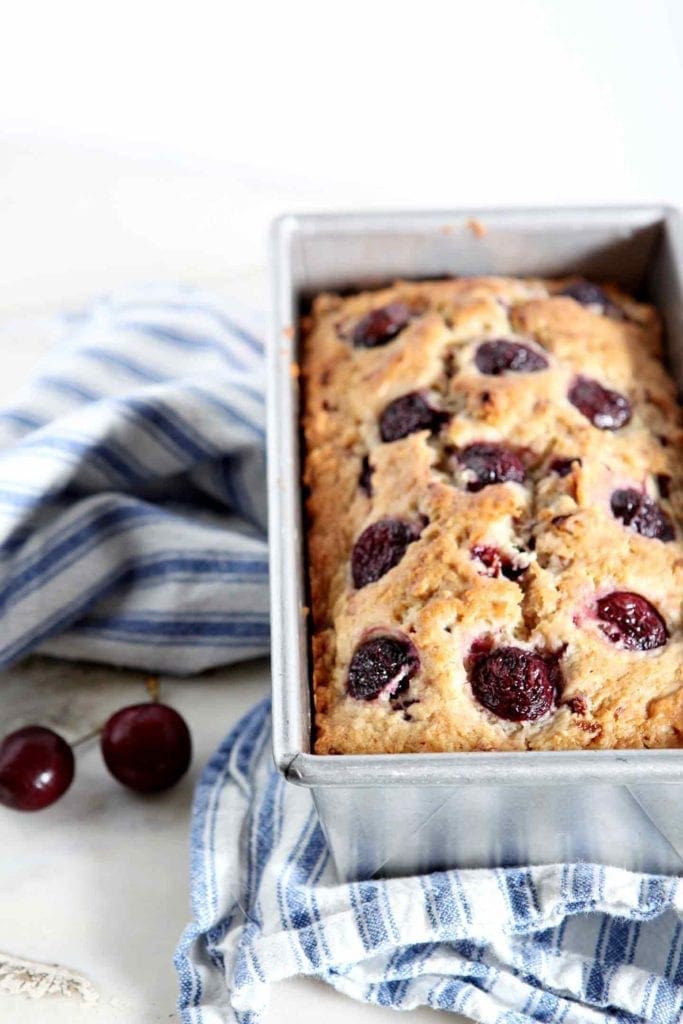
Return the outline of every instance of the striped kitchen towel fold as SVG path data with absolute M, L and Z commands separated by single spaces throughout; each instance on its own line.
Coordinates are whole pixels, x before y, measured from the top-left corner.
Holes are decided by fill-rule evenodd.
M 274 768 L 270 749 L 270 707 L 263 701 L 240 722 L 206 768 L 196 794 L 192 830 L 192 896 L 194 919 L 182 938 L 176 955 L 182 1024 L 255 1024 L 262 1019 L 272 983 L 298 975 L 315 976 L 357 1000 L 400 1009 L 424 1006 L 459 1012 L 482 1024 L 642 1024 L 673 1024 L 683 1018 L 683 883 L 676 879 L 584 864 L 500 870 L 465 870 L 351 884 L 339 884 L 308 791 L 284 782 Z
M 33 651 L 168 672 L 189 673 L 266 652 L 269 640 L 267 570 L 262 326 L 236 304 L 193 288 L 149 287 L 101 299 L 81 313 L 56 320 L 54 345 L 31 381 L 0 414 L 0 668 Z

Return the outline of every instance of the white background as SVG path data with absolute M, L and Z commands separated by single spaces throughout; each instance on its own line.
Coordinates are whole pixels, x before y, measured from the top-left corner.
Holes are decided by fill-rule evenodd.
M 41 332 L 13 314 L 48 311 L 127 282 L 152 279 L 196 281 L 264 303 L 264 249 L 268 220 L 283 210 L 306 209 L 591 203 L 654 200 L 683 205 L 683 5 L 672 0 L 515 0 L 511 2 L 262 2 L 31 2 L 4 6 L 0 38 L 0 311 L 4 349 L 1 400 L 9 396 L 42 348 Z M 186 837 L 190 782 L 154 809 L 107 789 L 93 751 L 82 758 L 83 788 L 41 818 L 0 820 L 0 950 L 67 963 L 84 971 L 103 993 L 99 1008 L 91 1011 L 0 996 L 0 1017 L 20 1022 L 81 1020 L 138 1024 L 171 1019 L 176 992 L 168 959 L 186 917 Z M 206 682 L 175 684 L 169 692 L 191 721 L 197 745 L 196 769 L 234 719 L 268 684 L 262 669 Z M 140 683 L 114 675 L 97 686 L 66 669 L 63 680 L 21 675 L 8 681 L 0 711 L 3 725 L 26 713 L 28 692 L 34 715 L 51 714 L 69 686 L 86 721 Z M 272 1020 L 348 1020 L 348 1003 L 307 983 L 283 986 L 273 1007 Z M 389 1011 L 353 1009 L 354 1020 L 393 1020 Z
M 153 276 L 221 280 L 227 271 L 261 264 L 265 227 L 272 214 L 285 208 L 534 204 L 682 198 L 683 128 L 683 5 L 673 0 L 528 0 L 471 2 L 415 0 L 280 3 L 134 0 L 109 3 L 25 1 L 5 6 L 0 35 L 0 166 L 3 186 L 0 201 L 0 300 L 6 305 L 45 299 L 55 302 L 135 278 Z

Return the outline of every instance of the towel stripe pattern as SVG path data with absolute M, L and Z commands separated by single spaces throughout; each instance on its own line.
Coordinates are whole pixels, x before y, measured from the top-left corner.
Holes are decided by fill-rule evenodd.
M 53 348 L 33 379 L 0 414 L 0 609 L 4 626 L 0 640 L 0 667 L 36 650 L 66 658 L 81 658 L 159 671 L 190 673 L 266 652 L 269 640 L 267 571 L 262 324 L 238 305 L 195 289 L 149 287 L 101 299 L 81 313 L 64 317 L 56 325 Z
M 267 700 L 250 712 L 229 736 L 205 770 L 196 794 L 192 831 L 192 898 L 194 921 L 185 931 L 176 955 L 182 1024 L 256 1024 L 264 1019 L 270 989 L 274 982 L 297 975 L 315 976 L 355 999 L 400 1010 L 427 1006 L 461 1013 L 481 1024 L 643 1024 L 673 1024 L 683 1017 L 683 888 L 679 880 L 587 864 L 496 870 L 467 870 L 340 885 L 307 789 L 285 783 L 273 767 L 270 749 L 270 709 Z

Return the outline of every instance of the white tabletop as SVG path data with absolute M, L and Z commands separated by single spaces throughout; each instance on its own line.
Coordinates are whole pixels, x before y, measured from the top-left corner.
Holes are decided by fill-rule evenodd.
M 683 72 L 677 55 L 683 35 L 683 7 L 667 0 L 642 5 L 628 0 L 460 4 L 422 3 L 423 28 L 398 13 L 399 6 L 349 2 L 332 30 L 319 14 L 326 5 L 303 4 L 308 14 L 295 20 L 288 5 L 224 5 L 241 11 L 239 22 L 227 12 L 219 31 L 207 18 L 208 4 L 197 3 L 191 24 L 170 5 L 120 3 L 106 27 L 96 5 L 67 1 L 42 8 L 40 33 L 35 31 L 33 4 L 15 5 L 18 27 L 0 40 L 0 344 L 3 352 L 0 403 L 10 397 L 46 344 L 41 317 L 96 292 L 143 280 L 183 280 L 238 293 L 246 301 L 264 304 L 264 239 L 270 218 L 285 210 L 366 207 L 439 207 L 665 200 L 683 206 Z M 65 997 L 37 1001 L 0 993 L 0 1019 L 25 1024 L 87 1021 L 91 1024 L 151 1024 L 175 1020 L 176 981 L 170 957 L 188 917 L 188 822 L 192 789 L 202 765 L 238 717 L 268 689 L 266 663 L 254 663 L 195 680 L 162 679 L 162 695 L 187 717 L 195 742 L 192 771 L 174 791 L 152 800 L 125 792 L 106 776 L 95 742 L 78 750 L 78 780 L 64 800 L 42 814 L 23 816 L 0 810 L 0 952 L 71 968 L 84 974 L 100 995 L 94 1007 Z M 144 693 L 141 675 L 35 660 L 3 677 L 0 732 L 30 721 L 52 722 L 72 738 Z M 268 1021 L 336 1022 L 395 1021 L 392 1011 L 355 1005 L 313 981 L 293 981 L 275 990 Z M 406 1018 L 424 1024 L 435 1014 L 423 1009 Z

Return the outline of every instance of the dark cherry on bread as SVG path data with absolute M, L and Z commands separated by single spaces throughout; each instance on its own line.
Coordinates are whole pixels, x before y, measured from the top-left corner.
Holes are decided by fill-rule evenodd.
M 526 477 L 524 466 L 518 456 L 508 448 L 499 444 L 487 442 L 476 442 L 457 452 L 456 457 L 459 464 L 474 475 L 474 479 L 467 481 L 467 491 L 476 492 L 489 485 L 509 481 L 523 483 Z
M 583 305 L 605 305 L 610 301 L 607 297 L 603 289 L 598 285 L 584 279 L 580 279 L 566 286 L 558 295 L 571 298 Z
M 410 311 L 404 303 L 398 302 L 393 302 L 387 305 L 371 311 L 360 320 L 354 329 L 352 338 L 355 347 L 374 348 L 388 343 L 393 340 L 408 323 L 410 318 Z
M 408 638 L 392 635 L 377 635 L 360 643 L 353 654 L 349 667 L 347 679 L 347 689 L 350 695 L 356 699 L 369 701 L 374 699 L 384 692 L 392 696 L 407 688 L 409 682 L 419 669 L 420 661 L 416 648 Z
M 607 430 L 617 430 L 630 421 L 632 413 L 631 404 L 628 398 L 619 392 L 606 388 L 595 380 L 582 376 L 577 376 L 571 385 L 568 395 L 569 401 L 597 428 Z
M 610 641 L 630 650 L 646 651 L 664 646 L 668 639 L 668 630 L 662 617 L 655 607 L 645 598 L 633 592 L 615 591 L 596 602 L 595 610 L 602 631 Z
M 565 287 L 558 295 L 565 297 L 569 297 L 584 306 L 601 306 L 601 312 L 623 318 L 623 311 L 608 296 L 602 287 L 584 279 L 580 279 Z
M 471 655 L 470 680 L 473 693 L 478 702 L 498 717 L 516 722 L 537 720 L 551 710 L 555 703 L 560 679 L 559 667 L 554 659 L 548 659 L 534 652 L 512 646 L 504 646 L 485 653 Z
M 506 372 L 527 373 L 537 372 L 547 368 L 548 362 L 546 358 L 526 345 L 502 339 L 498 339 L 484 342 L 478 346 L 475 357 L 475 363 L 479 371 L 484 374 L 496 376 Z
M 633 488 L 616 489 L 611 496 L 611 509 L 614 516 L 619 519 L 627 526 L 644 537 L 656 539 L 666 542 L 674 539 L 675 533 L 672 521 L 658 504 L 647 495 Z
M 399 397 L 391 402 L 384 410 L 381 415 L 379 424 L 381 437 L 384 442 L 390 442 L 404 438 L 412 433 L 427 429 L 432 433 L 437 433 L 441 427 L 449 418 L 446 412 L 433 408 L 420 392 L 412 392 Z
M 370 524 L 360 535 L 356 541 L 352 552 L 351 563 L 354 586 L 359 589 L 379 579 L 401 561 L 409 544 L 416 540 L 420 535 L 423 525 L 387 517 Z

